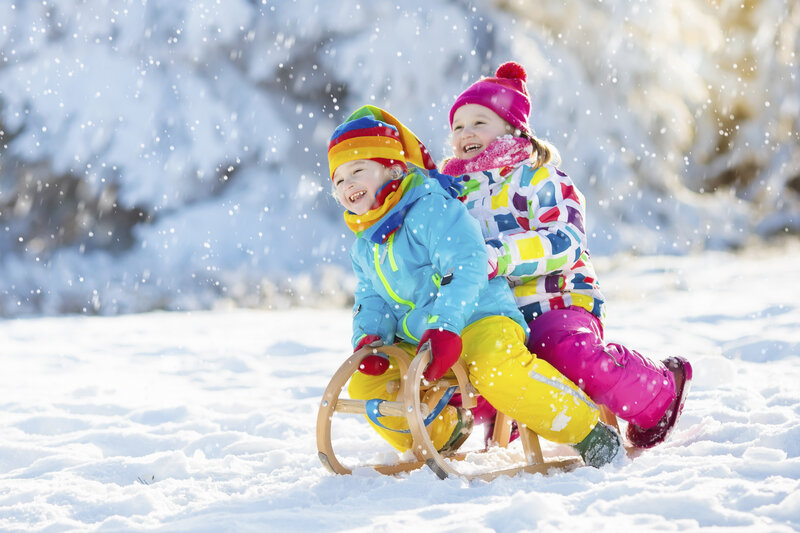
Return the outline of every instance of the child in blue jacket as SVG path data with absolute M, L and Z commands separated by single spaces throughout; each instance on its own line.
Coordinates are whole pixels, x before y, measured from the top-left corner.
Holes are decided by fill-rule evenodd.
M 487 255 L 480 229 L 458 197 L 458 183 L 436 172 L 433 160 L 418 139 L 389 113 L 371 105 L 358 109 L 333 132 L 328 151 L 330 170 L 337 200 L 346 208 L 345 223 L 357 235 L 350 254 L 357 281 L 354 297 L 352 343 L 356 350 L 368 345 L 396 343 L 412 356 L 428 342 L 433 359 L 423 374 L 428 381 L 442 377 L 461 356 L 468 365 L 470 381 L 482 396 L 495 407 L 553 442 L 574 444 L 587 463 L 598 467 L 614 458 L 621 446 L 617 432 L 599 421 L 599 410 L 581 390 L 546 362 L 536 358 L 526 347 L 527 328 L 504 279 L 487 280 Z M 397 392 L 386 384 L 403 378 L 391 360 L 378 352 L 365 358 L 349 382 L 350 398 L 395 400 Z M 431 439 L 438 450 L 453 451 L 466 439 L 473 423 L 470 412 L 450 404 L 431 424 Z M 408 429 L 405 418 L 388 416 L 382 426 L 369 422 L 391 445 L 403 452 L 411 447 L 411 435 L 396 430 Z

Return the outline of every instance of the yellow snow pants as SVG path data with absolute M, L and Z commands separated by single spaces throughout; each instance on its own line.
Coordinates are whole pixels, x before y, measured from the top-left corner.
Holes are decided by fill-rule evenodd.
M 544 438 L 552 442 L 574 444 L 583 440 L 599 420 L 599 409 L 579 388 L 548 363 L 531 354 L 526 346 L 524 330 L 510 318 L 502 316 L 491 316 L 469 325 L 462 331 L 462 357 L 468 368 L 470 381 L 477 391 L 498 410 L 530 428 Z M 399 386 L 401 378 L 396 362 L 390 357 L 391 366 L 383 375 L 370 376 L 357 371 L 351 378 L 348 390 L 351 399 L 377 399 L 394 401 L 398 392 L 388 392 L 388 383 L 395 380 Z M 447 442 L 457 422 L 457 411 L 449 404 L 430 425 L 432 442 L 438 450 Z M 411 449 L 412 435 L 382 428 L 370 422 L 374 429 L 395 448 L 401 451 Z M 408 430 L 407 420 L 402 417 L 382 417 L 380 421 L 385 427 L 397 430 Z M 413 357 L 416 352 L 416 346 L 404 343 L 397 344 Z

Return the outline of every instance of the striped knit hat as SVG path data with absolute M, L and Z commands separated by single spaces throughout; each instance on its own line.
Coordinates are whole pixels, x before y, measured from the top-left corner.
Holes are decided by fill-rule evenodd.
M 415 135 L 394 117 L 386 111 L 374 106 L 368 105 L 360 108 L 351 114 L 345 122 L 335 129 L 329 142 L 328 155 L 331 179 L 337 167 L 347 162 L 362 159 L 374 160 L 388 167 L 399 164 L 405 171 L 407 162 L 428 170 L 437 168 L 428 151 Z
M 515 128 L 527 134 L 531 134 L 528 123 L 531 106 L 530 97 L 526 87 L 527 73 L 522 66 L 514 62 L 508 62 L 503 64 L 497 69 L 495 77 L 487 77 L 476 82 L 460 94 L 451 108 L 449 117 L 451 128 L 455 112 L 462 106 L 468 104 L 477 104 L 489 108 Z

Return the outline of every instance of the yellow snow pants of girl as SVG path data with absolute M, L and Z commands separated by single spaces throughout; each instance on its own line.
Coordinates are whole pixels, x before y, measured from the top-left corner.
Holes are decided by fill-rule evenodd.
M 548 363 L 531 354 L 526 346 L 524 329 L 510 318 L 502 316 L 491 316 L 468 325 L 462 332 L 462 358 L 467 364 L 470 381 L 478 392 L 497 409 L 551 442 L 573 444 L 582 441 L 599 421 L 599 409 L 579 388 Z M 351 378 L 348 391 L 351 398 L 368 400 L 375 398 L 393 401 L 397 398 L 397 387 L 390 387 L 395 392 L 389 392 L 388 382 L 395 381 L 399 384 L 401 377 L 396 362 L 390 357 L 391 367 L 382 375 L 372 377 L 357 371 Z M 399 451 L 409 450 L 413 442 L 410 434 L 390 430 L 408 430 L 407 420 L 402 417 L 382 417 L 380 421 L 388 430 L 369 422 L 380 435 Z M 449 404 L 430 425 L 432 443 L 438 450 L 447 442 L 457 422 L 457 411 Z M 397 344 L 413 357 L 416 352 L 416 346 L 404 343 Z

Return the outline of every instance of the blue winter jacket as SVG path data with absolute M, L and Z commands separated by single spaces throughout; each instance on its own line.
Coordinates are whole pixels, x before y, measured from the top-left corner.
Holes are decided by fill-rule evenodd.
M 353 313 L 353 347 L 364 335 L 377 334 L 387 343 L 403 340 L 416 345 L 425 330 L 440 327 L 458 334 L 469 324 L 489 316 L 503 315 L 516 320 L 527 334 L 528 328 L 515 303 L 510 289 L 503 278 L 487 279 L 487 255 L 482 235 L 477 222 L 459 200 L 455 199 L 435 180 L 414 169 L 404 180 L 412 180 L 400 201 L 379 222 L 359 233 L 351 251 L 351 260 L 357 280 Z M 390 217 L 403 222 L 386 240 L 379 232 L 385 232 L 386 226 L 380 223 Z

